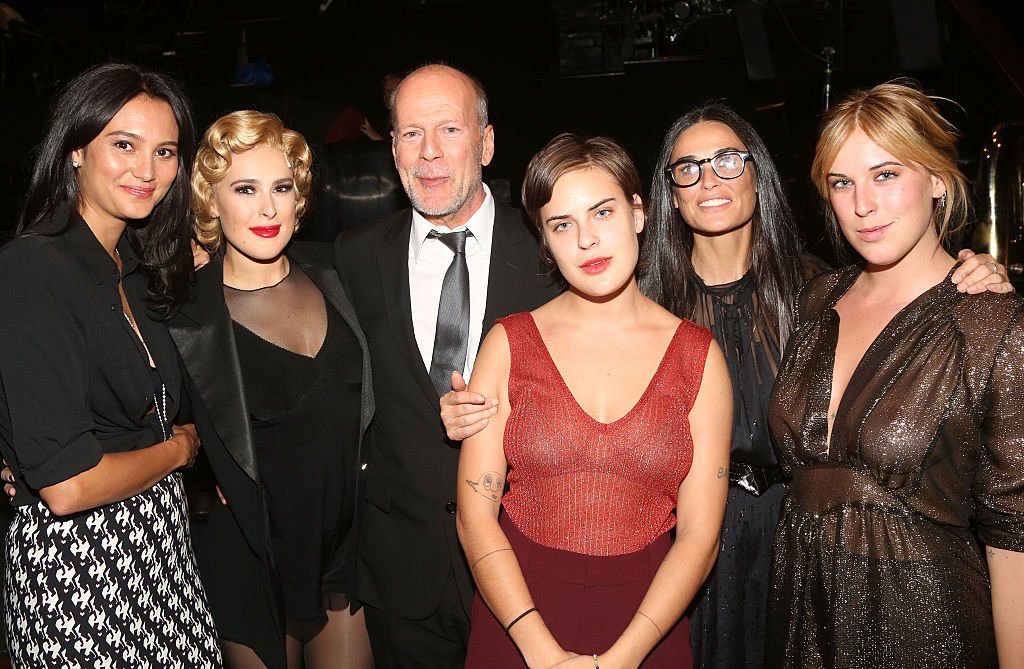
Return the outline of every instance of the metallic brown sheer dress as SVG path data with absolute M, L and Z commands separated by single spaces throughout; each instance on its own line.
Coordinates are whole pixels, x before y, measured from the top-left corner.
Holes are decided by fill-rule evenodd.
M 864 354 L 838 407 L 830 446 L 825 438 L 839 316 L 832 307 L 858 277 L 859 268 L 847 268 L 811 281 L 801 295 L 797 326 L 778 376 L 769 416 L 782 464 L 794 476 L 775 537 L 765 666 L 788 668 L 979 668 L 996 666 L 988 571 L 981 544 L 1024 552 L 1024 322 L 1021 299 L 1013 295 L 963 295 L 947 280 L 929 289 L 895 316 Z

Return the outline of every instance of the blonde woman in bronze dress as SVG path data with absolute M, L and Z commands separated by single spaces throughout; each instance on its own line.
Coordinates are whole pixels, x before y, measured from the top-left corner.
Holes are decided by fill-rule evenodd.
M 814 279 L 801 292 L 794 331 L 777 380 L 769 418 L 784 469 L 794 477 L 775 537 L 766 660 L 767 667 L 971 668 L 1024 666 L 1024 433 L 1021 384 L 1024 379 L 1024 322 L 1021 298 L 1012 294 L 962 294 L 946 279 L 958 265 L 943 247 L 947 237 L 967 221 L 968 184 L 956 165 L 956 134 L 928 97 L 910 85 L 886 84 L 854 94 L 827 114 L 811 172 L 844 238 L 860 257 L 861 263 Z

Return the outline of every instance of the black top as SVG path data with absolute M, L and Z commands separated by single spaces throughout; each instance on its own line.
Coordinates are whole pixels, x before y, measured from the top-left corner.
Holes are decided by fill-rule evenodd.
M 286 618 L 294 620 L 321 620 L 324 615 L 324 594 L 322 588 L 324 569 L 348 535 L 354 509 L 352 489 L 357 464 L 354 459 L 359 432 L 362 355 L 355 336 L 333 307 L 327 307 L 327 330 L 321 348 L 312 356 L 303 355 L 265 340 L 236 321 L 234 327 L 259 470 L 267 474 L 263 478 L 269 516 L 271 539 L 282 585 Z M 301 271 L 293 264 L 292 276 Z
M 373 387 L 366 343 L 351 304 L 332 265 L 330 245 L 293 241 L 287 252 L 293 277 L 303 276 L 313 281 L 321 326 L 308 348 L 296 347 L 291 334 L 311 331 L 304 327 L 275 332 L 271 326 L 280 326 L 290 314 L 308 317 L 314 310 L 296 308 L 293 298 L 272 304 L 269 309 L 241 309 L 235 300 L 230 313 L 226 301 L 221 259 L 215 258 L 197 274 L 192 300 L 182 305 L 168 325 L 186 368 L 185 383 L 193 401 L 190 407 L 204 450 L 229 505 L 213 504 L 205 529 L 193 533 L 196 556 L 219 634 L 252 648 L 269 669 L 286 669 L 284 604 L 281 577 L 275 562 L 276 551 L 271 538 L 264 480 L 279 474 L 259 468 L 250 409 L 246 396 L 233 315 L 248 323 L 248 329 L 291 350 L 305 350 L 314 356 L 325 340 L 327 315 L 324 302 L 336 311 L 355 339 L 360 355 L 359 440 L 341 445 L 352 450 L 344 457 L 361 464 L 370 441 L 363 439 L 374 413 Z M 330 593 L 351 591 L 353 561 L 344 545 L 323 568 L 323 590 Z M 345 484 L 340 488 L 349 490 L 352 505 L 357 500 L 354 486 Z M 359 467 L 352 467 L 349 476 L 354 476 Z M 258 318 L 267 311 L 272 318 Z
M 753 277 L 749 272 L 739 280 L 727 284 L 711 286 L 700 283 L 701 296 L 694 314 L 694 321 L 711 330 L 724 355 L 732 382 L 734 405 L 731 460 L 761 467 L 776 467 L 777 462 L 765 418 L 778 365 L 781 356 L 776 327 L 758 313 Z
M 31 235 L 12 240 L 0 253 L 0 451 L 17 476 L 21 491 L 14 504 L 21 505 L 38 502 L 38 489 L 64 481 L 96 465 L 104 453 L 127 451 L 147 447 L 163 440 L 154 405 L 154 376 L 144 347 L 123 313 L 117 286 L 117 267 L 80 215 L 65 209 Z M 174 346 L 164 326 L 149 319 L 144 300 L 146 281 L 128 241 L 122 238 L 117 248 L 123 264 L 125 294 L 166 389 L 169 422 L 173 424 L 180 391 L 180 372 Z
M 753 273 L 749 272 L 736 281 L 718 285 L 699 284 L 701 294 L 691 318 L 696 323 L 710 329 L 725 358 L 733 389 L 733 424 L 730 460 L 765 468 L 777 467 L 778 463 L 766 419 L 771 394 L 785 342 L 780 342 L 776 323 L 764 317 Z M 803 254 L 800 259 L 800 272 L 805 281 L 828 270 L 828 266 L 816 256 Z

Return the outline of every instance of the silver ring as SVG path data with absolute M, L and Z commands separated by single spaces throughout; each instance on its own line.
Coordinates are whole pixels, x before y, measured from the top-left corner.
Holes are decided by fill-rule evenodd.
M 990 265 L 992 269 L 993 274 L 998 274 L 999 272 L 999 267 L 997 263 L 993 262 L 989 262 L 988 265 Z

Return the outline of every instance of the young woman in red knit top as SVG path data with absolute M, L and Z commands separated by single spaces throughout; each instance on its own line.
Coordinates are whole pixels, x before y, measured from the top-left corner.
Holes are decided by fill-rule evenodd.
M 687 623 L 676 624 L 714 562 L 726 495 L 731 422 L 731 388 L 723 357 L 707 330 L 674 316 L 640 293 L 635 278 L 644 215 L 638 175 L 628 155 L 612 140 L 563 134 L 554 139 L 530 162 L 523 188 L 524 205 L 541 234 L 543 250 L 569 287 L 565 293 L 533 312 L 501 319 L 481 346 L 470 390 L 499 399 L 498 411 L 484 430 L 463 442 L 459 472 L 457 529 L 478 587 L 466 666 L 570 668 L 679 667 L 690 663 Z

